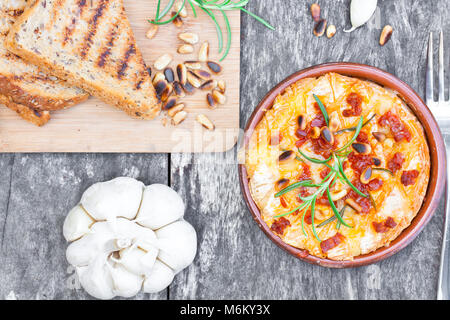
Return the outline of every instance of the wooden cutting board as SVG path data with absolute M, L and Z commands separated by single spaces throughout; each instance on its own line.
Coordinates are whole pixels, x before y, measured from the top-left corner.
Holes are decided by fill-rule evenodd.
M 12 111 L 0 105 L 0 152 L 128 152 L 132 153 L 169 152 L 223 152 L 233 147 L 237 140 L 239 128 L 240 34 L 240 12 L 229 12 L 228 16 L 232 27 L 232 45 L 228 57 L 221 63 L 224 69 L 223 73 L 215 78 L 225 80 L 227 87 L 227 103 L 214 110 L 207 109 L 206 92 L 198 90 L 193 96 L 187 96 L 180 101 L 186 104 L 187 120 L 175 127 L 169 121 L 164 127 L 162 119 L 166 117 L 162 115 L 152 121 L 136 120 L 129 117 L 123 112 L 92 97 L 86 102 L 69 109 L 52 113 L 52 118 L 48 124 L 39 128 L 21 119 Z M 189 60 L 197 60 L 197 51 L 203 41 L 210 41 L 210 59 L 217 62 L 221 56 L 218 51 L 218 40 L 213 22 L 203 11 L 197 10 L 198 18 L 194 18 L 190 6 L 188 9 L 189 17 L 185 19 L 183 27 L 177 28 L 172 23 L 160 27 L 156 36 L 151 40 L 144 37 L 149 27 L 148 19 L 154 18 L 156 10 L 157 0 L 125 0 L 125 7 L 139 46 L 143 54 L 147 65 L 152 67 L 154 73 L 153 63 L 161 54 L 170 53 L 174 58 L 170 66 L 174 68 L 177 63 Z M 179 32 L 193 32 L 198 34 L 200 38 L 193 54 L 181 55 L 177 53 L 177 48 L 182 42 L 176 37 Z M 215 124 L 216 129 L 212 132 L 205 129 L 195 120 L 198 114 L 204 114 Z M 226 40 L 226 28 L 221 14 L 216 14 L 220 23 Z M 163 0 L 162 7 L 168 2 Z

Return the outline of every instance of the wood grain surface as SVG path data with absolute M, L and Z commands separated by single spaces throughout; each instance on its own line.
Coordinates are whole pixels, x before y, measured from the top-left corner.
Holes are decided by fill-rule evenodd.
M 187 119 L 177 126 L 170 125 L 170 117 L 167 125 L 163 126 L 162 119 L 167 117 L 162 115 L 151 121 L 132 119 L 122 111 L 93 98 L 81 104 L 66 110 L 54 112 L 49 123 L 42 127 L 37 127 L 23 120 L 14 112 L 0 105 L 0 152 L 133 152 L 137 153 L 174 152 L 198 152 L 209 151 L 220 152 L 230 149 L 236 144 L 239 125 L 239 86 L 240 50 L 239 46 L 240 24 L 239 12 L 230 12 L 228 16 L 232 27 L 232 42 L 230 52 L 226 60 L 222 62 L 223 73 L 213 78 L 225 80 L 227 84 L 227 102 L 213 110 L 207 108 L 206 97 L 207 92 L 199 90 L 193 95 L 179 100 L 186 104 Z M 170 67 L 175 68 L 177 64 L 185 61 L 198 59 L 198 49 L 203 41 L 210 42 L 210 59 L 217 62 L 220 58 L 216 30 L 212 21 L 205 13 L 199 10 L 197 20 L 189 7 L 188 11 L 191 17 L 185 20 L 183 27 L 177 28 L 172 23 L 160 27 L 155 37 L 150 40 L 145 35 L 150 25 L 147 20 L 155 17 L 157 1 L 125 0 L 125 8 L 138 44 L 147 65 L 152 67 L 153 76 L 157 71 L 153 66 L 155 60 L 163 54 L 169 53 L 174 57 Z M 194 46 L 194 53 L 182 55 L 177 53 L 177 47 L 183 43 L 177 36 L 181 32 L 193 32 L 199 34 L 200 42 Z M 205 114 L 217 127 L 212 133 L 203 128 L 195 119 L 198 114 Z M 224 41 L 227 38 L 225 24 L 220 14 L 218 18 L 224 32 Z M 168 2 L 163 0 L 162 5 Z M 168 19 L 169 15 L 162 20 Z M 228 140 L 223 138 L 229 136 Z
M 137 298 L 181 299 L 435 299 L 443 225 L 443 202 L 431 221 L 414 242 L 395 256 L 371 266 L 344 270 L 328 269 L 304 263 L 281 250 L 266 237 L 253 220 L 244 203 L 240 192 L 235 161 L 236 149 L 223 154 L 124 155 L 114 154 L 0 154 L 0 298 L 4 298 L 13 291 L 18 298 L 79 299 L 89 298 L 82 290 L 65 285 L 75 279 L 63 255 L 67 246 L 61 236 L 62 222 L 69 209 L 79 200 L 84 189 L 92 183 L 121 175 L 127 175 L 141 179 L 146 183 L 161 182 L 170 184 L 181 194 L 187 205 L 186 219 L 196 227 L 198 235 L 198 254 L 192 266 L 178 274 L 167 292 L 151 297 L 143 295 Z M 450 8 L 445 0 L 426 1 L 416 0 L 379 0 L 379 25 L 372 23 L 349 34 L 342 33 L 343 27 L 349 27 L 348 0 L 319 0 L 323 13 L 329 22 L 337 26 L 338 32 L 332 40 L 312 36 L 312 22 L 308 12 L 311 1 L 282 0 L 258 1 L 252 0 L 248 8 L 273 23 L 278 29 L 274 32 L 266 29 L 246 15 L 241 15 L 241 128 L 245 123 L 253 109 L 268 90 L 288 75 L 300 69 L 323 62 L 346 61 L 364 63 L 385 69 L 411 85 L 420 95 L 424 95 L 427 32 L 443 29 L 446 33 L 446 42 L 450 44 Z M 394 33 L 390 42 L 384 47 L 377 45 L 381 28 L 388 23 L 394 27 Z

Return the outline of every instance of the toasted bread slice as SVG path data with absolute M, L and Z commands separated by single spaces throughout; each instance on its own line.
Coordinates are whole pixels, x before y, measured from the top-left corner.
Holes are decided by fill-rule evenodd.
M 95 96 L 126 111 L 132 117 L 144 119 L 152 119 L 160 112 L 160 104 L 157 98 L 146 66 L 141 53 L 137 46 L 128 20 L 126 16 L 122 0 L 39 0 L 21 15 L 13 26 L 7 38 L 6 45 L 8 49 L 30 62 L 44 68 L 58 77 L 65 79 L 74 86 L 78 86 Z
M 87 99 L 89 95 L 81 89 L 70 86 L 68 83 L 45 73 L 37 67 L 23 60 L 17 56 L 7 51 L 4 44 L 8 31 L 17 18 L 24 10 L 28 4 L 29 0 L 1 0 L 0 6 L 0 101 L 8 107 L 19 113 L 24 119 L 40 126 L 46 123 L 50 118 L 49 113 L 44 111 L 63 109 L 76 104 Z
M 28 121 L 38 126 L 42 126 L 49 121 L 51 116 L 49 111 L 39 111 L 31 108 L 24 105 L 13 102 L 11 96 L 5 96 L 0 94 L 0 103 L 6 106 L 10 109 L 17 112 L 17 114 L 21 116 L 24 120 Z

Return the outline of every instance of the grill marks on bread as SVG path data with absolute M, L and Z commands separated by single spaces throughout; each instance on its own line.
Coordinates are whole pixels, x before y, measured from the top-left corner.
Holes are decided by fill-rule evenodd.
M 46 0 L 46 9 L 39 5 L 28 11 L 27 16 L 22 15 L 20 27 L 15 28 L 8 36 L 8 48 L 12 51 L 19 54 L 35 64 L 53 70 L 54 74 L 67 80 L 71 83 L 82 87 L 93 95 L 98 97 L 106 102 L 117 106 L 133 117 L 144 119 L 152 119 L 159 113 L 160 107 L 146 66 L 141 53 L 137 45 L 124 9 L 123 0 Z M 26 31 L 29 27 L 44 24 L 43 28 L 48 28 L 54 7 L 58 2 L 59 12 L 59 17 L 46 36 L 41 38 Z M 40 52 L 35 52 L 34 47 L 45 48 Z M 37 0 L 40 5 L 45 0 Z
M 130 42 L 126 51 L 123 58 L 119 64 L 120 65 L 118 71 L 117 76 L 120 80 L 125 74 L 125 72 L 128 67 L 128 64 L 131 57 L 136 54 L 136 47 L 134 42 L 134 38 L 133 41 Z
M 109 31 L 108 33 L 106 45 L 101 52 L 101 53 L 98 59 L 97 64 L 98 67 L 103 68 L 105 65 L 107 61 L 109 56 L 111 55 L 112 49 L 114 45 L 115 40 L 118 35 L 118 25 L 117 23 L 113 25 L 113 26 Z
M 98 28 L 101 21 L 101 18 L 105 16 L 104 14 L 110 2 L 107 0 L 101 0 L 98 5 L 94 12 L 93 16 L 89 22 L 89 30 L 85 38 L 80 51 L 81 57 L 85 59 L 93 43 L 96 34 L 99 28 Z
M 115 10 L 108 7 L 112 1 L 106 0 L 99 0 L 97 5 L 94 9 L 88 23 L 88 32 L 83 37 L 83 42 L 79 44 L 79 52 L 82 59 L 88 59 L 90 54 L 97 54 L 94 60 L 99 68 L 107 68 L 108 64 L 113 63 L 112 68 L 116 70 L 117 77 L 120 81 L 125 78 L 129 69 L 131 61 L 136 57 L 137 51 L 135 39 L 133 37 L 127 40 L 126 44 L 119 40 L 120 20 L 116 20 L 109 29 L 106 35 L 101 35 L 99 30 L 103 28 L 105 24 L 112 23 L 106 19 L 108 10 Z M 72 18 L 70 24 L 64 28 L 64 35 L 63 46 L 69 42 L 79 22 L 76 18 Z M 117 45 L 126 47 L 121 50 L 121 58 L 114 60 L 110 58 L 113 54 L 114 49 Z M 135 89 L 139 90 L 144 80 L 143 74 L 146 72 L 142 71 L 135 79 Z M 86 10 L 90 4 L 86 2 L 88 0 L 79 0 L 78 4 L 81 16 Z M 93 45 L 95 41 L 103 44 L 101 48 L 93 50 Z M 62 2 L 67 0 L 58 0 Z M 145 64 L 142 59 L 141 63 Z

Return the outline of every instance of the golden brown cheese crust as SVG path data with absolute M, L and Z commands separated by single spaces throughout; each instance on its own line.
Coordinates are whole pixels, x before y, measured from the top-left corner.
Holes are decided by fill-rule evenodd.
M 298 248 L 308 250 L 312 255 L 337 260 L 350 260 L 359 255 L 366 254 L 390 243 L 409 225 L 421 207 L 428 185 L 430 166 L 429 150 L 422 126 L 402 100 L 392 91 L 371 82 L 330 73 L 321 77 L 303 79 L 292 85 L 276 98 L 272 107 L 258 125 L 251 138 L 246 157 L 246 168 L 248 172 L 250 189 L 253 198 L 260 209 L 262 217 L 271 230 L 286 243 Z M 403 162 L 393 176 L 383 171 L 373 171 L 371 179 L 382 181 L 382 188 L 371 190 L 366 186 L 374 200 L 375 204 L 366 201 L 366 212 L 357 212 L 352 209 L 346 208 L 344 219 L 352 228 L 342 226 L 337 230 L 335 221 L 324 226 L 316 227 L 321 223 L 334 215 L 328 203 L 317 201 L 314 225 L 321 242 L 314 237 L 311 224 L 304 223 L 306 236 L 301 227 L 302 213 L 295 213 L 279 218 L 278 216 L 298 207 L 302 201 L 297 197 L 302 190 L 296 189 L 285 194 L 281 197 L 275 197 L 277 180 L 286 179 L 291 184 L 309 177 L 318 184 L 323 178 L 324 165 L 312 163 L 306 160 L 301 161 L 296 149 L 300 145 L 301 151 L 311 157 L 323 159 L 324 153 L 317 152 L 312 139 L 299 144 L 297 117 L 304 114 L 309 127 L 315 118 L 320 118 L 321 113 L 315 104 L 313 94 L 317 95 L 324 104 L 330 117 L 336 119 L 340 129 L 354 127 L 359 123 L 360 116 L 349 116 L 352 102 L 348 99 L 351 93 L 360 98 L 361 115 L 365 121 L 376 115 L 361 131 L 367 138 L 372 150 L 368 157 L 381 159 L 380 168 L 393 168 L 392 163 L 395 154 L 402 154 Z M 387 114 L 398 118 L 410 134 L 407 140 L 394 133 L 395 129 L 383 122 Z M 345 166 L 345 175 L 356 184 L 360 179 L 360 173 L 352 167 L 352 163 L 347 159 Z M 278 161 L 281 152 L 292 149 L 298 157 L 283 163 Z M 337 148 L 343 145 L 353 137 L 354 131 L 334 136 L 338 140 Z M 339 181 L 331 188 L 332 194 L 346 189 L 348 198 L 352 191 L 349 186 Z M 387 138 L 380 142 L 373 136 L 373 132 L 382 132 Z M 335 202 L 339 209 L 344 207 L 344 198 Z

